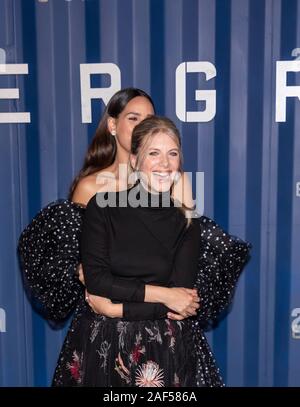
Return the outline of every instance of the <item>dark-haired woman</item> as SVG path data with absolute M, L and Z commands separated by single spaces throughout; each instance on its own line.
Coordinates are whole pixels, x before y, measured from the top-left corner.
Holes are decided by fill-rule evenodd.
M 136 125 L 148 116 L 154 114 L 154 106 L 150 97 L 144 92 L 138 89 L 129 88 L 118 92 L 113 96 L 108 105 L 100 122 L 95 136 L 88 150 L 83 167 L 79 174 L 75 179 L 71 187 L 69 196 L 72 201 L 86 205 L 92 196 L 99 191 L 105 191 L 112 187 L 116 187 L 117 190 L 126 188 L 128 177 L 127 167 L 130 148 L 132 131 Z M 113 181 L 116 185 L 111 184 Z
M 149 95 L 140 89 L 129 88 L 118 91 L 111 99 L 108 104 L 92 141 L 85 156 L 83 167 L 72 183 L 69 194 L 69 199 L 56 201 L 43 208 L 22 233 L 19 240 L 19 253 L 25 279 L 33 297 L 43 306 L 42 313 L 48 319 L 58 321 L 66 319 L 83 295 L 83 287 L 78 278 L 79 237 L 84 209 L 91 197 L 98 191 L 106 191 L 115 185 L 110 185 L 113 179 L 121 185 L 127 182 L 127 172 L 118 171 L 127 166 L 130 148 L 131 133 L 134 126 L 146 117 L 154 113 L 153 103 Z

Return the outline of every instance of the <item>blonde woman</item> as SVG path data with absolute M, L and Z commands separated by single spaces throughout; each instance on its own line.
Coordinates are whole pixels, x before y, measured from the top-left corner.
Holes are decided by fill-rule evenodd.
M 90 307 L 79 318 L 76 329 L 69 344 L 69 360 L 64 360 L 65 369 L 61 370 L 60 385 L 76 384 L 82 386 L 140 386 L 145 387 L 223 385 L 202 330 L 195 329 L 194 319 L 199 309 L 199 295 L 193 287 L 198 280 L 198 262 L 201 257 L 203 231 L 198 220 L 186 220 L 185 206 L 174 200 L 173 191 L 178 175 L 182 172 L 182 157 L 179 133 L 174 124 L 168 119 L 153 116 L 144 120 L 133 130 L 130 161 L 138 180 L 133 187 L 119 192 L 99 193 L 89 201 L 84 217 L 81 245 L 82 262 Z

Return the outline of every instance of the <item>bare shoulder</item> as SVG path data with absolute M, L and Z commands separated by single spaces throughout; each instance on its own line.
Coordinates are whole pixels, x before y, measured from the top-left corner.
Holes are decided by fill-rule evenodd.
M 91 198 L 98 192 L 101 190 L 100 185 L 97 184 L 97 174 L 91 174 L 81 179 L 76 187 L 72 197 L 72 201 L 86 206 Z
M 87 204 L 92 197 L 97 192 L 95 189 L 95 181 L 93 181 L 94 176 L 90 175 L 81 179 L 77 185 L 75 190 L 72 196 L 72 201 L 78 203 L 82 205 L 87 205 Z
M 86 206 L 91 198 L 98 192 L 105 192 L 110 189 L 111 179 L 107 175 L 106 169 L 89 175 L 80 180 L 74 192 L 72 197 L 72 201 Z

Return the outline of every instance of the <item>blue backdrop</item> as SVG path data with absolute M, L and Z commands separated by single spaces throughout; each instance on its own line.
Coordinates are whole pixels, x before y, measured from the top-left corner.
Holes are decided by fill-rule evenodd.
M 214 331 L 208 335 L 227 386 L 300 386 L 300 159 L 300 102 L 296 96 L 300 94 L 300 13 L 300 0 L 25 0 L 0 0 L 0 251 L 0 386 L 49 386 L 66 328 L 54 329 L 33 310 L 24 292 L 16 251 L 18 235 L 41 207 L 59 197 L 65 197 L 71 181 L 82 164 L 84 154 L 104 107 L 100 92 L 89 102 L 89 85 L 94 88 L 111 87 L 103 97 L 115 88 L 131 86 L 142 88 L 152 95 L 158 112 L 174 119 L 182 134 L 186 171 L 205 171 L 205 213 L 232 233 L 247 239 L 253 244 L 252 259 L 240 280 L 231 312 Z M 200 61 L 210 63 L 204 73 Z M 205 94 L 195 96 L 195 90 L 209 91 Z M 284 98 L 290 90 L 294 91 L 292 97 Z M 87 118 L 91 105 L 91 124 Z M 88 77 L 87 70 L 95 73 Z

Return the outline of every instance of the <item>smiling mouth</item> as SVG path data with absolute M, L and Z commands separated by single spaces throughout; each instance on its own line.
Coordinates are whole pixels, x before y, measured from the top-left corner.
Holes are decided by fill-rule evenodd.
M 171 181 L 171 172 L 152 172 L 152 175 L 161 182 L 167 182 Z

